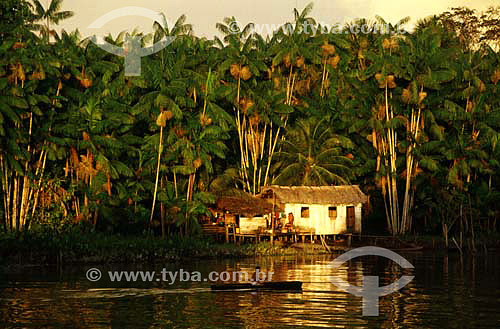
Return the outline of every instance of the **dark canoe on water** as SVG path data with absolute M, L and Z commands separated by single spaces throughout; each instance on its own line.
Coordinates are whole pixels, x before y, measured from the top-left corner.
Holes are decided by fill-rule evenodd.
M 247 283 L 242 283 L 222 284 L 212 285 L 211 288 L 214 291 L 241 290 L 286 290 L 290 291 L 291 290 L 296 291 L 302 289 L 302 281 L 283 281 L 281 282 L 264 282 L 254 285 Z

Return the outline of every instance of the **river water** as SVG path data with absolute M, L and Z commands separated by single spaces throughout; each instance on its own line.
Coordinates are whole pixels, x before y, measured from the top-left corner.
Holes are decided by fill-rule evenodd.
M 414 265 L 414 270 L 403 269 L 392 261 L 381 257 L 367 256 L 355 258 L 338 268 L 328 267 L 335 255 L 251 258 L 240 260 L 200 260 L 159 266 L 116 264 L 104 266 L 67 267 L 61 268 L 10 268 L 0 273 L 0 328 L 289 328 L 293 327 L 312 328 L 334 327 L 345 328 L 500 328 L 500 256 L 499 252 L 473 256 L 426 252 L 400 254 Z M 273 279 L 282 281 L 299 280 L 303 282 L 303 292 L 229 291 L 212 293 L 209 282 L 157 282 L 115 283 L 105 276 L 108 271 L 160 271 L 164 268 L 169 271 L 182 270 L 191 273 L 199 272 L 204 279 L 213 271 L 247 271 L 252 273 L 257 263 L 263 271 L 274 272 Z M 362 276 L 379 275 L 381 286 L 392 283 L 404 275 L 415 275 L 413 281 L 399 291 L 379 298 L 379 316 L 372 317 L 362 316 L 362 299 L 342 291 L 329 281 L 334 276 L 359 286 L 363 284 Z M 101 280 L 91 283 L 85 276 L 90 267 L 99 268 L 103 274 Z

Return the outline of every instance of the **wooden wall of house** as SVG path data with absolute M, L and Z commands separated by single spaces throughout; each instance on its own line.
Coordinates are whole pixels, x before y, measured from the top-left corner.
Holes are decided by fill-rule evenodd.
M 267 224 L 266 219 L 263 217 L 254 217 L 252 218 L 240 217 L 239 222 L 240 233 L 244 234 L 249 233 L 256 233 L 254 232 L 260 228 L 258 227 L 262 227 L 266 228 Z
M 291 211 L 294 215 L 294 225 L 306 229 L 315 228 L 315 234 L 337 234 L 346 233 L 347 229 L 346 217 L 347 217 L 347 205 L 336 205 L 337 215 L 335 219 L 331 219 L 329 216 L 329 208 L 333 205 L 307 204 L 285 204 L 285 212 L 287 216 Z M 361 210 L 362 204 L 355 205 L 355 225 L 354 230 L 357 234 L 361 232 Z M 309 207 L 309 218 L 301 218 L 301 211 L 303 207 Z
M 227 224 L 236 224 L 236 216 L 233 214 L 227 213 L 225 214 L 224 215 L 224 222 Z
M 361 233 L 362 231 L 362 204 L 358 204 L 355 208 L 355 232 L 357 233 Z

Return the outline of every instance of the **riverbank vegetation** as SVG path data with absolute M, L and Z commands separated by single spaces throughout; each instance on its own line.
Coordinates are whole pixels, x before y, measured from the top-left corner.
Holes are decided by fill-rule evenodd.
M 183 237 L 173 236 L 166 239 L 158 236 L 129 235 L 109 234 L 95 231 L 90 227 L 72 225 L 61 231 L 56 232 L 46 228 L 42 230 L 32 230 L 19 233 L 0 233 L 0 266 L 52 265 L 97 264 L 120 263 L 167 263 L 197 259 L 218 258 L 238 258 L 281 255 L 302 255 L 328 253 L 322 247 L 308 243 L 294 245 L 282 241 L 272 244 L 268 242 L 250 243 L 238 245 L 231 243 L 222 243 L 198 236 Z
M 239 27 L 234 17 L 217 24 L 223 37 L 211 39 L 197 37 L 183 15 L 172 27 L 155 21 L 153 34 L 131 33 L 105 37 L 107 42 L 125 49 L 131 36 L 143 36 L 143 44 L 174 35 L 174 41 L 164 49 L 142 59 L 141 76 L 125 76 L 124 58 L 106 52 L 76 31 L 56 33 L 52 26 L 72 14 L 60 11 L 60 1 L 53 1 L 47 11 L 36 0 L 31 7 L 26 1 L 8 0 L 0 4 L 3 20 L 0 24 L 0 123 L 1 225 L 8 238 L 24 236 L 20 233 L 49 227 L 51 232 L 67 226 L 90 225 L 94 234 L 154 234 L 173 239 L 180 236 L 196 241 L 200 216 L 207 216 L 216 196 L 243 191 L 256 195 L 262 186 L 277 183 L 284 185 L 358 184 L 371 198 L 366 208 L 367 226 L 393 235 L 440 234 L 448 245 L 474 249 L 477 236 L 498 231 L 500 168 L 500 32 L 499 7 L 480 13 L 462 7 L 418 22 L 412 33 L 397 33 L 396 25 L 362 20 L 352 22 L 337 34 L 303 29 L 304 25 L 319 26 L 309 14 L 312 6 L 294 12 L 294 19 L 269 37 L 254 33 L 251 24 Z M 369 33 L 353 33 L 354 26 L 369 26 Z M 390 27 L 379 34 L 378 23 Z

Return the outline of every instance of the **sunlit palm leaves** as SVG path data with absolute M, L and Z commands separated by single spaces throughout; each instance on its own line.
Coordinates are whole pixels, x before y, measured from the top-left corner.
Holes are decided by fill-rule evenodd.
M 51 24 L 57 25 L 61 21 L 70 18 L 75 14 L 71 11 L 61 11 L 63 0 L 51 0 L 47 9 L 41 4 L 40 0 L 33 0 L 34 7 L 35 21 L 34 29 L 40 31 L 41 35 L 48 39 L 50 38 L 50 35 L 55 35 L 55 31 L 51 29 Z
M 349 139 L 333 134 L 331 130 L 328 126 L 328 119 L 310 119 L 308 120 L 299 120 L 296 125 L 287 130 L 286 139 L 281 143 L 282 151 L 277 154 L 277 161 L 274 173 L 276 175 L 273 183 L 284 185 L 337 185 L 348 184 L 352 175 L 350 168 L 351 164 L 351 160 L 343 154 L 344 150 L 348 150 L 353 147 L 352 143 Z

